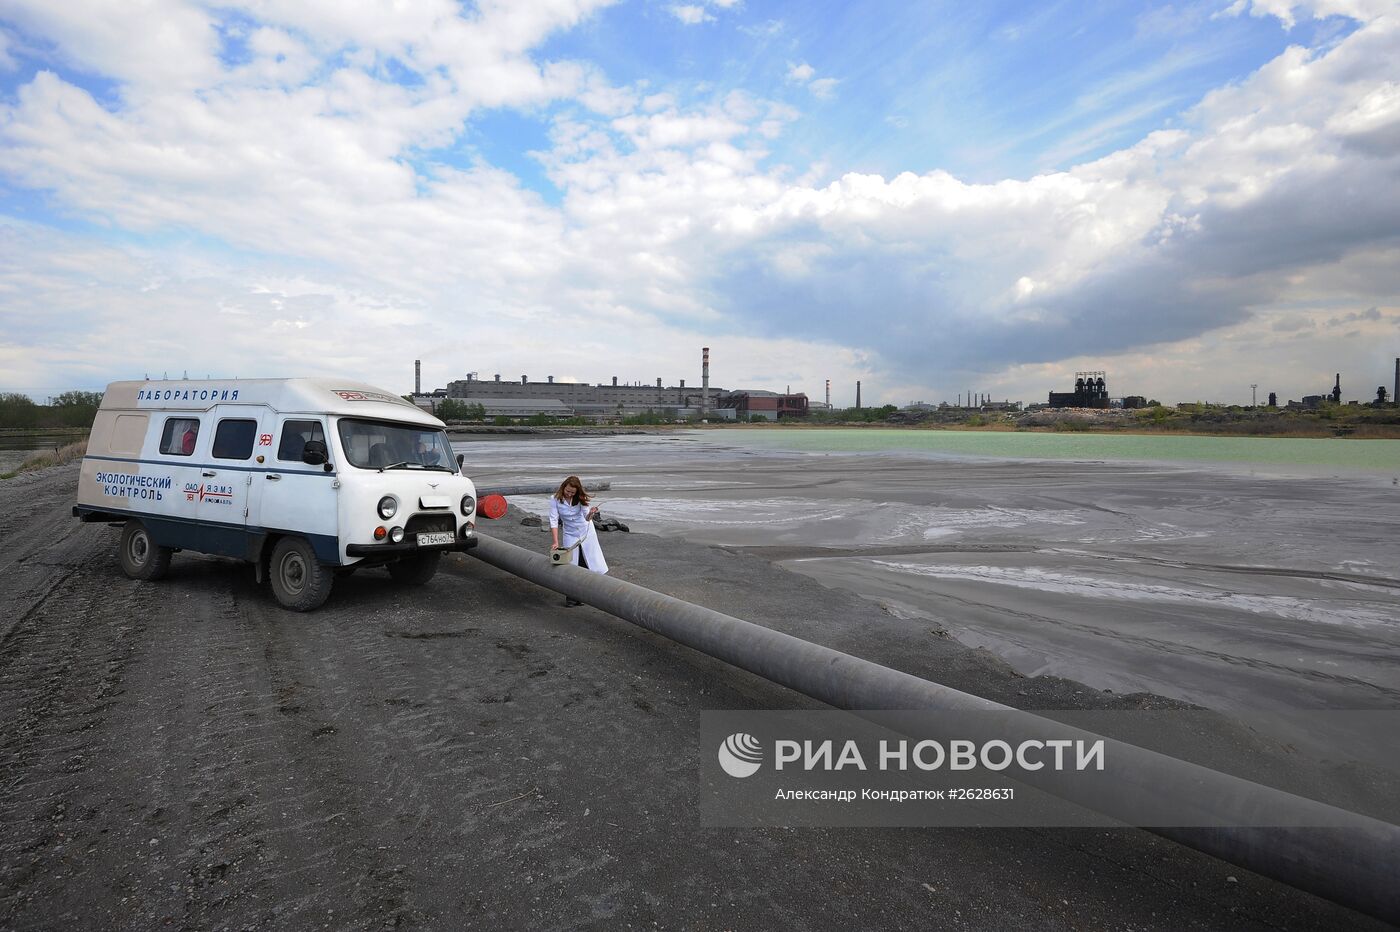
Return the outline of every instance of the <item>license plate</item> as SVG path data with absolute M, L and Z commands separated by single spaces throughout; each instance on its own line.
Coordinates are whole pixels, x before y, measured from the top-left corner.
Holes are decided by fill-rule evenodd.
M 454 534 L 446 532 L 417 533 L 417 542 L 420 547 L 425 546 L 449 544 L 453 543 L 455 538 Z

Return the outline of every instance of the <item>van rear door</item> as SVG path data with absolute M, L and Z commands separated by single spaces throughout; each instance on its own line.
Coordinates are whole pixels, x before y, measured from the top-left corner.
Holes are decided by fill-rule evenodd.
M 312 546 L 319 561 L 338 565 L 342 561 L 338 539 L 338 515 L 335 471 L 327 472 L 324 466 L 306 464 L 302 458 L 306 443 L 315 439 L 333 450 L 327 438 L 325 418 L 320 415 L 277 415 L 271 454 L 266 454 L 268 470 L 261 479 L 262 488 L 258 511 L 261 526 L 270 532 L 293 534 L 305 538 Z M 330 465 L 337 466 L 333 453 Z

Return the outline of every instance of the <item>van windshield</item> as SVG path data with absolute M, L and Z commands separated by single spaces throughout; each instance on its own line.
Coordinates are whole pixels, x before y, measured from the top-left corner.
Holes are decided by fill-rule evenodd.
M 343 418 L 338 422 L 338 430 L 346 458 L 353 466 L 364 469 L 424 469 L 456 472 L 455 463 L 445 432 L 441 429 L 385 422 Z

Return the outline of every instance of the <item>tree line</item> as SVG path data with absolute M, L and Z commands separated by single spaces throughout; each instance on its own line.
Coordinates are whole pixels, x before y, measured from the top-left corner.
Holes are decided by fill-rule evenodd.
M 90 429 L 103 396 L 102 392 L 68 391 L 54 397 L 49 405 L 39 405 L 26 395 L 18 393 L 0 393 L 0 428 L 17 429 Z

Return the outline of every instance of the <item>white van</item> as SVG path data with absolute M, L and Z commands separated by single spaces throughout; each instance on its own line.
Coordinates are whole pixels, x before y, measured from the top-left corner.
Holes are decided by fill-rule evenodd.
M 400 397 L 370 386 L 341 380 L 301 379 L 202 381 L 126 381 L 109 384 L 92 428 L 72 514 L 87 522 L 121 523 L 120 564 L 129 577 L 151 581 L 165 574 L 173 552 L 184 549 L 245 559 L 256 564 L 259 582 L 267 575 L 278 603 L 302 612 L 320 606 L 328 597 L 334 576 L 361 566 L 386 565 L 395 581 L 423 585 L 435 574 L 442 553 L 475 547 L 476 490 L 453 456 L 442 422 Z

